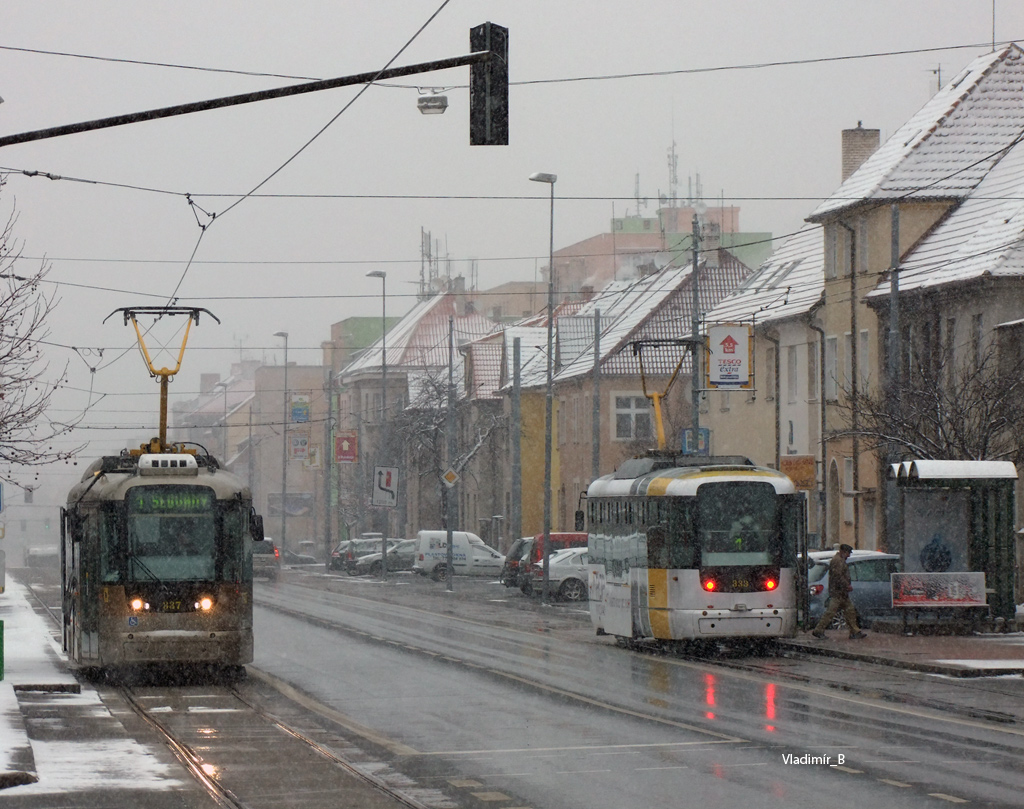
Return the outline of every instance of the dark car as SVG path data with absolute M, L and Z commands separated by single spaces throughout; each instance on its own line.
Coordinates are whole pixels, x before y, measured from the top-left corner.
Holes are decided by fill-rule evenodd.
M 389 547 L 387 554 L 387 568 L 388 572 L 412 570 L 413 565 L 418 553 L 418 541 L 413 539 L 399 541 Z M 379 551 L 357 558 L 353 566 L 353 571 L 356 575 L 368 573 L 373 576 L 381 576 L 381 555 Z M 379 540 L 377 544 L 379 549 Z
M 514 587 L 519 585 L 519 567 L 521 558 L 527 553 L 534 540 L 530 537 L 521 537 L 513 542 L 506 554 L 506 559 L 500 575 L 500 581 L 507 587 Z
M 854 550 L 847 561 L 853 589 L 851 597 L 862 625 L 869 626 L 873 618 L 894 616 L 891 599 L 891 574 L 900 570 L 900 557 L 895 554 L 864 550 Z M 809 554 L 808 584 L 810 590 L 809 613 L 810 620 L 815 623 L 822 617 L 829 594 L 829 564 L 836 551 L 816 551 Z M 845 628 L 845 618 L 840 612 L 833 620 L 829 628 Z
M 274 542 L 268 538 L 261 541 L 252 541 L 253 576 L 264 576 L 271 581 L 276 581 L 280 572 L 280 553 Z
M 381 549 L 381 536 L 365 535 L 361 537 L 340 542 L 333 550 L 327 563 L 328 571 L 343 570 L 354 576 L 356 562 L 360 557 L 375 553 L 379 553 Z M 388 538 L 389 549 L 400 540 Z

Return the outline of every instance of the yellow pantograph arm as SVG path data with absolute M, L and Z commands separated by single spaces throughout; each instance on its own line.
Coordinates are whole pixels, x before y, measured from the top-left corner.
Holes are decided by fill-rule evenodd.
M 193 318 L 189 317 L 183 337 L 175 368 L 172 371 L 165 367 L 159 370 L 155 368 L 145 343 L 144 336 L 133 313 L 129 317 L 136 331 L 138 342 L 149 370 L 152 375 L 167 378 L 175 375 L 180 370 Z

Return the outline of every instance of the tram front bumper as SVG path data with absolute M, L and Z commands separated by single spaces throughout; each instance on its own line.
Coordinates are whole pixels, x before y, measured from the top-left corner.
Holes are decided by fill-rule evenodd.
M 252 639 L 248 633 L 231 630 L 224 631 L 192 630 L 154 630 L 141 632 L 121 633 L 121 659 L 118 663 L 128 664 L 139 663 L 187 663 L 194 662 L 239 665 L 252 661 Z
M 769 609 L 741 610 L 703 610 L 696 620 L 697 635 L 710 637 L 715 636 L 725 637 L 748 636 L 780 637 L 794 635 L 796 625 L 795 616 L 786 610 Z

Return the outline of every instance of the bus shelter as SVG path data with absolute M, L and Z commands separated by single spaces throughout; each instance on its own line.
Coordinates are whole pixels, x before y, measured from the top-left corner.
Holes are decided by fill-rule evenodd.
M 1015 571 L 1015 484 L 1018 477 L 1014 463 L 998 461 L 965 461 L 919 460 L 893 464 L 889 471 L 899 494 L 900 517 L 890 537 L 890 547 L 903 557 L 903 573 L 893 575 L 893 606 L 928 608 L 985 607 L 992 618 L 1015 619 L 1014 581 Z

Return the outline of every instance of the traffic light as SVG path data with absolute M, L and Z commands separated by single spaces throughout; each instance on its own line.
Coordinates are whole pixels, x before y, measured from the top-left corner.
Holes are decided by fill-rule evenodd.
M 470 48 L 473 53 L 491 51 L 490 59 L 470 64 L 470 145 L 508 145 L 508 29 L 492 23 L 486 22 L 470 30 Z

